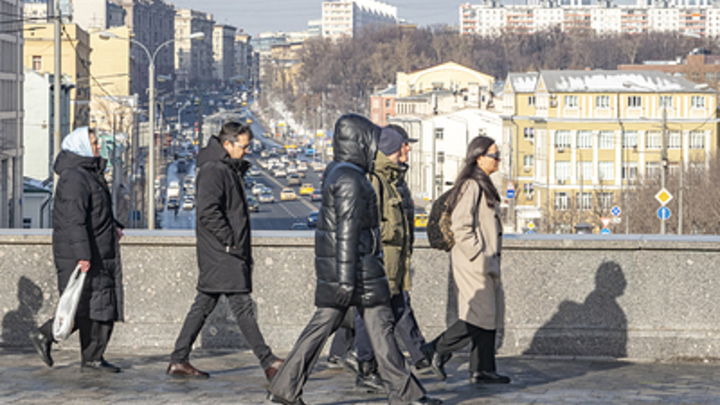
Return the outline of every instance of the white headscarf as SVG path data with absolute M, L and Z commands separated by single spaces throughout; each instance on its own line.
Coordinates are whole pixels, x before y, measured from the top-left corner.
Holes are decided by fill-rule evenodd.
M 67 151 L 72 152 L 80 156 L 87 157 L 94 157 L 93 150 L 90 142 L 89 133 L 89 127 L 81 127 L 76 129 L 65 137 L 61 145 L 61 149 Z

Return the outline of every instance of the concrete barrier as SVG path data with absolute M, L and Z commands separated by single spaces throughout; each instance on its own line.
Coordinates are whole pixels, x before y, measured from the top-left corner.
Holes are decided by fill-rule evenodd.
M 720 357 L 720 313 L 716 310 L 720 279 L 720 237 L 560 235 L 509 235 L 504 239 L 502 268 L 507 310 L 501 354 L 539 354 L 581 356 L 604 356 L 660 359 Z M 189 231 L 129 231 L 121 243 L 126 293 L 126 323 L 116 325 L 112 345 L 130 348 L 161 348 L 170 351 L 195 294 L 197 271 L 194 234 Z M 254 293 L 258 320 L 268 343 L 277 351 L 289 350 L 314 311 L 313 232 L 274 232 L 254 231 Z M 27 333 L 52 315 L 58 298 L 49 231 L 1 230 L 0 235 L 0 306 L 3 315 L 0 346 L 28 346 Z M 418 236 L 413 257 L 413 306 L 425 336 L 431 340 L 456 318 L 456 302 L 446 254 L 429 248 L 422 234 Z M 224 303 L 220 304 L 204 329 L 198 344 L 207 348 L 246 348 L 246 344 Z

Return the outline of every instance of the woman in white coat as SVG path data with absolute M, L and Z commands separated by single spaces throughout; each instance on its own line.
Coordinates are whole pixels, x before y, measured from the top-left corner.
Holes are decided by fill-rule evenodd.
M 500 197 L 489 176 L 498 170 L 500 159 L 499 149 L 492 138 L 478 135 L 469 144 L 464 166 L 458 176 L 452 193 L 447 200 L 455 243 L 451 251 L 452 270 L 458 293 L 459 319 L 426 347 L 434 371 L 442 381 L 446 378 L 444 365 L 456 351 L 472 343 L 469 369 L 471 384 L 510 383 L 510 378 L 496 374 L 495 353 L 496 329 L 502 328 L 504 316 L 504 297 L 500 271 L 502 236 L 502 226 L 499 209 Z

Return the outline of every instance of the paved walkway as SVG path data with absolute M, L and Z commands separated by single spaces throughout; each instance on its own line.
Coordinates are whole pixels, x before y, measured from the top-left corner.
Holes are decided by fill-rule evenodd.
M 192 362 L 201 369 L 211 372 L 213 378 L 203 381 L 189 381 L 167 378 L 164 373 L 168 358 L 168 353 L 109 352 L 106 358 L 125 369 L 118 375 L 89 375 L 79 373 L 78 353 L 71 350 L 55 352 L 55 367 L 51 369 L 44 366 L 34 352 L 0 349 L 0 404 L 113 404 L 122 403 L 145 404 L 270 404 L 265 395 L 267 385 L 262 372 L 252 354 L 248 352 L 235 353 L 196 351 Z M 513 378 L 513 383 L 506 386 L 471 387 L 467 382 L 467 357 L 460 355 L 448 364 L 449 380 L 441 383 L 429 375 L 420 378 L 431 395 L 441 398 L 449 404 L 720 404 L 720 363 L 657 363 L 602 360 L 513 357 L 499 358 L 499 370 Z M 374 405 L 387 403 L 382 396 L 365 394 L 354 390 L 354 378 L 344 370 L 329 369 L 321 360 L 306 387 L 304 398 L 309 405 L 332 404 L 349 405 L 353 404 Z

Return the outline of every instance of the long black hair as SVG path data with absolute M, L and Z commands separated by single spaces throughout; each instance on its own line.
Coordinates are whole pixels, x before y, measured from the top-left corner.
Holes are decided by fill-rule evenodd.
M 463 194 L 463 184 L 469 180 L 473 180 L 477 181 L 486 197 L 487 203 L 489 207 L 493 207 L 500 202 L 500 197 L 496 188 L 487 174 L 478 166 L 477 161 L 478 158 L 487 154 L 489 149 L 495 142 L 492 138 L 480 135 L 474 138 L 469 144 L 464 164 L 456 179 L 454 186 L 447 200 L 447 208 L 451 214 Z

